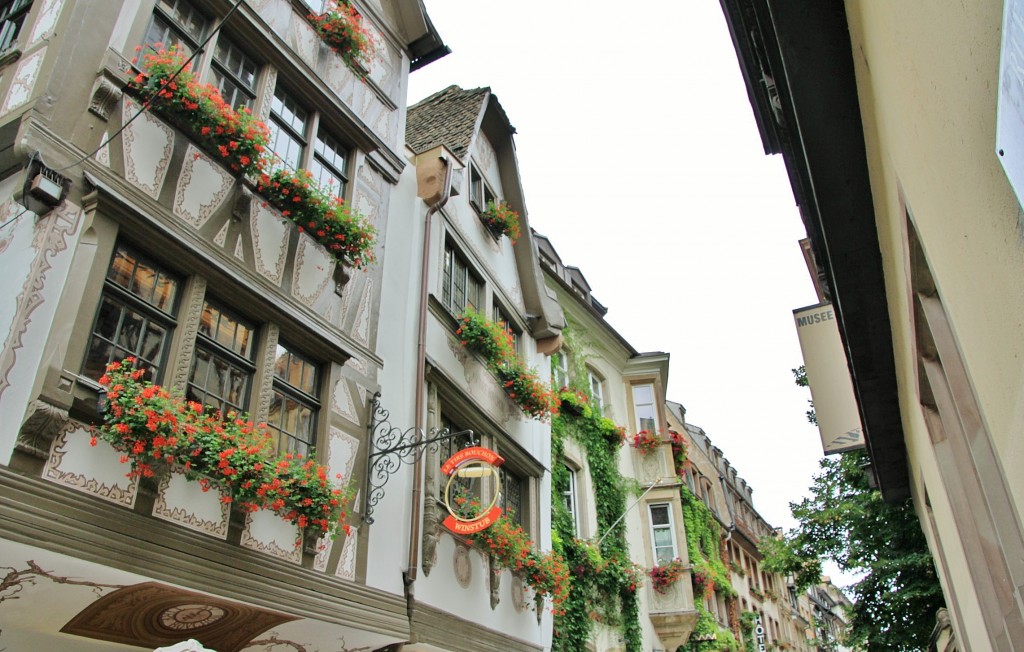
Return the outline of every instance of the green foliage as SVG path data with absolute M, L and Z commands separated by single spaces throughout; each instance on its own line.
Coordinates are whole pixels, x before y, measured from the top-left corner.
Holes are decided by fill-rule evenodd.
M 604 537 L 599 546 L 576 539 L 572 519 L 560 497 L 568 485 L 568 472 L 562 464 L 553 464 L 552 519 L 554 548 L 564 556 L 573 579 L 568 596 L 555 616 L 552 652 L 577 652 L 586 649 L 595 622 L 617 629 L 627 652 L 641 652 L 642 636 L 637 592 L 640 582 L 639 573 L 630 560 L 624 522 L 615 523 L 626 508 L 628 491 L 618 467 L 618 456 L 622 443 L 621 429 L 588 405 L 586 410 L 564 411 L 552 419 L 552 460 L 563 460 L 565 438 L 571 438 L 585 450 L 592 483 L 597 517 L 597 538 Z M 570 358 L 574 373 L 570 388 L 577 399 L 581 395 L 591 398 L 588 386 L 579 379 L 586 379 L 584 348 L 568 330 L 564 333 L 573 353 Z
M 734 597 L 736 593 L 729 580 L 729 573 L 720 556 L 721 536 L 720 526 L 709 508 L 687 487 L 680 487 L 688 553 L 695 577 L 699 575 L 703 578 L 702 587 L 714 587 L 717 592 L 729 597 Z
M 934 614 L 944 603 L 931 556 L 911 501 L 894 504 L 884 502 L 879 491 L 869 488 L 862 466 L 869 460 L 864 452 L 850 452 L 835 458 L 822 459 L 808 498 L 789 506 L 799 526 L 779 538 L 764 538 L 761 543 L 765 570 L 793 575 L 800 591 L 820 580 L 820 559 L 831 559 L 845 572 L 864 575 L 852 588 L 854 602 L 846 646 L 859 645 L 871 650 L 899 652 L 924 649 L 934 625 Z
M 756 652 L 756 647 L 754 630 L 757 613 L 750 611 L 743 611 L 740 616 L 740 627 L 744 642 L 743 652 Z
M 678 648 L 678 652 L 739 652 L 740 648 L 739 644 L 732 632 L 719 626 L 714 616 L 706 609 L 702 603 L 698 603 L 696 607 L 699 615 L 693 631 L 687 643 Z
M 808 387 L 808 380 L 805 365 L 800 365 L 799 367 L 791 370 L 794 376 L 794 382 L 801 387 Z M 814 425 L 817 425 L 817 420 L 816 413 L 812 400 L 808 399 L 808 403 L 811 408 L 805 412 L 808 422 Z

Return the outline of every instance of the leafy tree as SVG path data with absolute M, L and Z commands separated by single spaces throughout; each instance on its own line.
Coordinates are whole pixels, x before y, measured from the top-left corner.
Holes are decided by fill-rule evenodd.
M 801 365 L 797 368 L 791 369 L 794 376 L 794 380 L 797 385 L 801 387 L 808 387 L 808 380 L 805 365 Z M 816 414 L 812 400 L 808 399 L 808 403 L 810 407 L 805 413 L 808 421 L 813 425 L 817 425 L 817 419 Z
M 808 497 L 789 506 L 798 526 L 784 535 L 763 538 L 761 545 L 766 570 L 792 575 L 800 592 L 821 580 L 821 559 L 833 560 L 841 570 L 863 576 L 852 588 L 854 604 L 850 616 L 850 627 L 845 644 L 875 651 L 907 652 L 926 649 L 937 609 L 945 605 L 934 566 L 912 502 L 886 503 L 878 490 L 870 488 L 862 466 L 869 461 L 865 452 L 856 451 L 820 461 L 821 474 L 816 475 Z

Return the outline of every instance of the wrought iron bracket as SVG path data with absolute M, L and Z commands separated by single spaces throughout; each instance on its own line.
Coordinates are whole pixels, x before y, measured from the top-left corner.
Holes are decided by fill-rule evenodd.
M 452 433 L 446 428 L 441 429 L 433 428 L 427 433 L 417 427 L 403 429 L 391 425 L 389 411 L 383 408 L 380 402 L 380 392 L 376 392 L 372 397 L 369 430 L 370 449 L 367 458 L 367 464 L 362 517 L 367 524 L 374 524 L 373 511 L 385 494 L 385 486 L 390 478 L 403 464 L 420 458 L 428 446 L 433 453 L 437 451 L 441 442 L 460 436 L 468 435 L 471 442 L 475 445 L 479 443 L 471 429 Z

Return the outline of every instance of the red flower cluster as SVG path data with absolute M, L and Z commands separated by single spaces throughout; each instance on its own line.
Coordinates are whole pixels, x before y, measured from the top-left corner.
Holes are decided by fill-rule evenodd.
M 510 208 L 504 201 L 497 204 L 490 200 L 480 217 L 491 231 L 499 235 L 507 235 L 513 244 L 520 237 L 521 233 L 518 213 Z
M 566 387 L 562 387 L 557 393 L 557 398 L 560 405 L 559 410 L 561 414 L 568 414 L 574 416 L 591 416 L 592 412 L 587 395 L 582 391 L 578 389 Z
M 144 369 L 134 369 L 136 360 L 130 357 L 110 364 L 99 382 L 107 388 L 102 426 L 95 430 L 91 444 L 96 445 L 97 436 L 125 454 L 121 460 L 133 462 L 129 477 L 152 477 L 157 467 L 168 464 L 180 466 L 190 480 L 199 480 L 205 490 L 215 483 L 225 491 L 224 502 L 237 502 L 243 510 L 270 509 L 299 527 L 336 536 L 346 516 L 347 491 L 334 485 L 328 478 L 327 468 L 301 455 L 273 455 L 273 439 L 263 424 L 257 424 L 231 412 L 224 419 L 219 412 L 209 412 L 199 403 L 187 401 L 159 386 L 143 381 Z
M 552 610 L 556 615 L 562 612 L 562 605 L 568 597 L 570 589 L 570 571 L 562 556 L 552 551 L 541 553 L 534 549 L 532 541 L 524 530 L 503 516 L 485 530 L 471 535 L 473 541 L 485 548 L 499 566 L 520 574 L 538 595 L 550 596 L 552 600 Z
M 641 454 L 646 455 L 659 449 L 662 441 L 657 435 L 646 430 L 641 430 L 632 437 L 630 444 L 633 448 L 637 449 Z
M 373 37 L 365 25 L 362 16 L 346 0 L 334 1 L 330 9 L 321 14 L 312 14 L 308 16 L 314 28 L 325 43 L 342 58 L 346 65 L 361 77 L 365 75 L 364 69 L 368 68 L 374 48 Z
M 377 231 L 364 216 L 355 211 L 341 198 L 324 191 L 312 178 L 312 173 L 305 170 L 292 171 L 279 169 L 270 174 L 260 174 L 257 190 L 288 219 L 296 224 L 300 232 L 306 232 L 323 246 L 336 261 L 348 263 L 358 269 L 374 261 L 373 247 Z
M 544 382 L 516 356 L 511 337 L 502 324 L 489 321 L 471 309 L 467 309 L 460 318 L 460 325 L 456 332 L 463 346 L 478 353 L 485 358 L 488 367 L 498 378 L 507 394 L 518 404 L 523 411 L 535 418 L 543 419 L 558 411 L 558 399 Z
M 681 559 L 677 558 L 661 566 L 656 565 L 650 570 L 649 575 L 651 579 L 652 588 L 659 593 L 666 593 L 671 586 L 680 578 L 687 568 Z
M 684 479 L 687 471 L 687 446 L 685 438 L 683 435 L 674 431 L 669 431 L 670 437 L 674 471 L 680 479 Z
M 189 62 L 186 66 L 187 55 L 174 46 L 165 50 L 159 50 L 143 55 L 140 71 L 129 83 L 128 90 L 163 116 L 178 126 L 192 132 L 197 142 L 212 155 L 223 162 L 234 172 L 246 175 L 261 173 L 267 162 L 266 153 L 270 138 L 270 132 L 266 125 L 253 117 L 249 109 L 243 107 L 236 110 L 226 104 L 215 86 L 199 83 Z
M 481 355 L 488 360 L 507 360 L 515 357 L 515 349 L 511 333 L 504 328 L 503 324 L 487 320 L 479 313 L 467 307 L 460 318 L 460 326 L 455 330 L 463 346 Z

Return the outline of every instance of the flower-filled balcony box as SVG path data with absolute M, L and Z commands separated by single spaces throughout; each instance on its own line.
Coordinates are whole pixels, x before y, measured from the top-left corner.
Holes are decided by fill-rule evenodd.
M 330 257 L 338 263 L 358 269 L 373 262 L 373 251 L 376 231 L 364 216 L 355 211 L 341 198 L 320 187 L 307 170 L 268 169 L 276 162 L 268 148 L 270 131 L 245 108 L 234 110 L 226 104 L 215 87 L 197 81 L 185 54 L 173 47 L 143 56 L 139 73 L 129 81 L 128 92 L 147 104 L 150 109 L 190 135 L 193 141 L 237 175 L 255 179 L 257 191 L 286 218 L 324 247 Z
M 634 435 L 630 440 L 630 446 L 637 450 L 641 455 L 646 456 L 660 449 L 663 440 L 655 433 L 645 430 L 641 430 Z
M 375 44 L 371 33 L 367 28 L 361 15 L 347 0 L 331 0 L 327 5 L 324 12 L 319 14 L 314 13 L 307 15 L 314 29 L 320 37 L 344 62 L 360 79 L 366 76 L 373 54 Z
M 510 334 L 498 323 L 490 321 L 471 309 L 466 309 L 459 318 L 459 325 L 456 331 L 462 345 L 484 358 L 487 367 L 498 379 L 506 393 L 527 414 L 538 419 L 544 419 L 558 412 L 558 400 L 546 383 L 542 382 L 535 371 L 527 367 L 517 358 Z
M 139 63 L 141 70 L 128 84 L 127 91 L 175 126 L 189 133 L 194 141 L 234 173 L 247 176 L 259 174 L 267 166 L 267 149 L 270 139 L 269 128 L 261 121 L 256 119 L 247 108 L 234 109 L 226 104 L 216 87 L 198 82 L 185 53 L 174 46 L 145 54 Z
M 348 531 L 346 507 L 351 495 L 347 489 L 328 478 L 328 469 L 311 458 L 290 454 L 274 454 L 272 437 L 264 426 L 254 424 L 244 415 L 229 413 L 226 417 L 142 379 L 146 371 L 134 368 L 136 359 L 128 357 L 124 361 L 111 363 L 99 383 L 106 388 L 101 426 L 94 431 L 93 444 L 99 437 L 122 453 L 122 461 L 132 461 L 132 477 L 152 477 L 170 465 L 182 469 L 187 479 L 199 482 L 202 487 L 217 487 L 222 493 L 222 503 L 233 503 L 245 513 L 268 509 L 309 534 L 335 536 L 341 531 Z M 338 473 L 333 480 L 343 480 Z
M 538 612 L 544 598 L 550 598 L 552 602 L 551 609 L 556 615 L 562 612 L 562 605 L 569 596 L 571 580 L 569 568 L 564 558 L 555 551 L 542 552 L 537 550 L 534 543 L 526 531 L 513 521 L 510 514 L 503 514 L 486 529 L 467 535 L 468 540 L 488 554 L 491 562 L 496 568 L 505 569 L 521 576 L 524 582 L 531 587 L 537 600 Z M 470 518 L 478 514 L 481 509 L 480 501 L 463 493 L 453 498 L 453 506 L 463 517 Z
M 507 236 L 514 245 L 521 234 L 519 216 L 506 202 L 502 201 L 496 204 L 493 200 L 488 202 L 484 211 L 480 214 L 480 218 L 488 229 L 495 237 Z
M 324 247 L 333 261 L 359 269 L 375 261 L 373 248 L 377 231 L 371 223 L 340 197 L 334 196 L 322 189 L 307 170 L 292 171 L 279 168 L 270 174 L 264 173 L 260 175 L 256 190 L 287 219 L 295 223 L 299 231 L 307 234 Z

